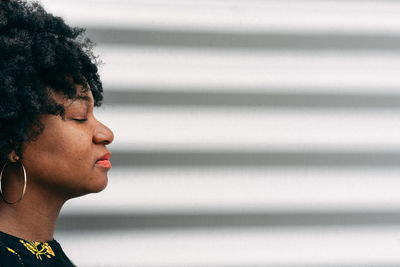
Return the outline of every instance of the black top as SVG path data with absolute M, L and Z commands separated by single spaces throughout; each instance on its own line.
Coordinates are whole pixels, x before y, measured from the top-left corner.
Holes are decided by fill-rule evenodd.
M 35 242 L 29 241 L 1 232 L 0 233 L 0 267 L 71 267 L 75 266 L 68 258 L 63 251 L 59 243 L 54 239 L 47 242 Z

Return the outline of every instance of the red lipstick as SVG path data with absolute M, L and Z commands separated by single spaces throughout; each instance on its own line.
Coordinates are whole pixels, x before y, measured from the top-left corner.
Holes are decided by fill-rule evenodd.
M 109 159 L 111 158 L 111 153 L 106 153 L 108 154 L 103 155 L 101 158 L 96 161 L 96 165 L 97 164 L 106 168 L 111 168 L 112 166 L 112 165 Z

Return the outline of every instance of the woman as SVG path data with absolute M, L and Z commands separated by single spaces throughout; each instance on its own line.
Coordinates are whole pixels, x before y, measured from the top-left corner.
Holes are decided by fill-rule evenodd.
M 21 0 L 0 0 L 0 153 L 1 183 L 0 190 L 2 201 L 0 201 L 0 266 L 74 266 L 53 237 L 56 221 L 62 206 L 68 199 L 103 190 L 107 184 L 107 171 L 112 167 L 109 160 L 111 155 L 105 147 L 113 141 L 113 132 L 96 119 L 93 113 L 93 107 L 101 105 L 103 91 L 96 64 L 96 60 L 91 51 L 93 44 L 89 39 L 83 37 L 84 30 L 80 28 L 72 28 L 65 24 L 63 20 L 46 12 L 39 3 L 26 2 Z

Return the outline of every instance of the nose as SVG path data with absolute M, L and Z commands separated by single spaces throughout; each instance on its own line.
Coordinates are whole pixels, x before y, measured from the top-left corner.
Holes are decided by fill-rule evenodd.
M 96 126 L 95 131 L 93 137 L 93 142 L 97 144 L 101 144 L 108 145 L 112 143 L 114 139 L 114 135 L 111 129 L 110 129 L 105 125 L 102 123 L 98 121 L 97 120 L 98 125 Z

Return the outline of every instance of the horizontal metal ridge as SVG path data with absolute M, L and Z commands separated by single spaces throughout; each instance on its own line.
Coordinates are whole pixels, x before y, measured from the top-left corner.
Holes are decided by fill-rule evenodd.
M 114 151 L 112 163 L 116 166 L 138 166 L 142 167 L 167 166 L 193 167 L 210 166 L 233 166 L 240 167 L 247 166 L 260 167 L 265 166 L 272 167 L 276 166 L 297 167 L 303 166 L 334 167 L 354 167 L 358 166 L 369 167 L 379 167 L 400 166 L 400 151 L 396 152 L 376 152 L 372 151 L 368 152 L 332 152 L 328 151 L 322 152 L 302 151 L 296 152 L 267 151 L 263 152 L 255 151 L 244 152 L 198 151 L 134 151 L 130 152 L 122 151 Z
M 359 212 L 355 211 L 353 212 L 299 212 L 287 213 L 281 212 L 259 213 L 233 213 L 207 214 L 203 213 L 197 214 L 181 214 L 177 213 L 157 214 L 97 214 L 85 215 L 81 214 L 77 215 L 70 214 L 61 216 L 57 225 L 57 229 L 63 231 L 72 230 L 95 230 L 134 229 L 138 230 L 163 228 L 164 229 L 170 229 L 174 228 L 182 230 L 192 228 L 223 228 L 232 227 L 236 228 L 275 227 L 322 227 L 336 226 L 357 227 L 378 225 L 379 226 L 400 225 L 400 212 L 389 212 L 381 211 Z
M 396 109 L 400 108 L 400 94 L 342 94 L 328 93 L 324 94 L 302 93 L 245 93 L 245 89 L 241 92 L 201 92 L 200 87 L 197 92 L 161 91 L 151 90 L 147 91 L 141 90 L 137 90 L 131 91 L 114 89 L 105 92 L 105 98 L 104 103 L 108 105 L 134 105 L 183 106 L 214 106 L 223 108 L 230 107 L 268 107 L 291 108 L 353 108 Z
M 302 33 L 300 34 L 275 33 L 224 33 L 189 31 L 179 31 L 148 29 L 135 28 L 127 29 L 118 29 L 96 28 L 92 27 L 87 30 L 88 36 L 98 43 L 107 44 L 116 44 L 148 46 L 158 46 L 196 48 L 200 47 L 209 48 L 238 49 L 285 50 L 289 49 L 304 50 L 325 50 L 329 49 L 352 50 L 385 50 L 400 51 L 400 36 L 396 35 L 379 35 L 357 34 Z

